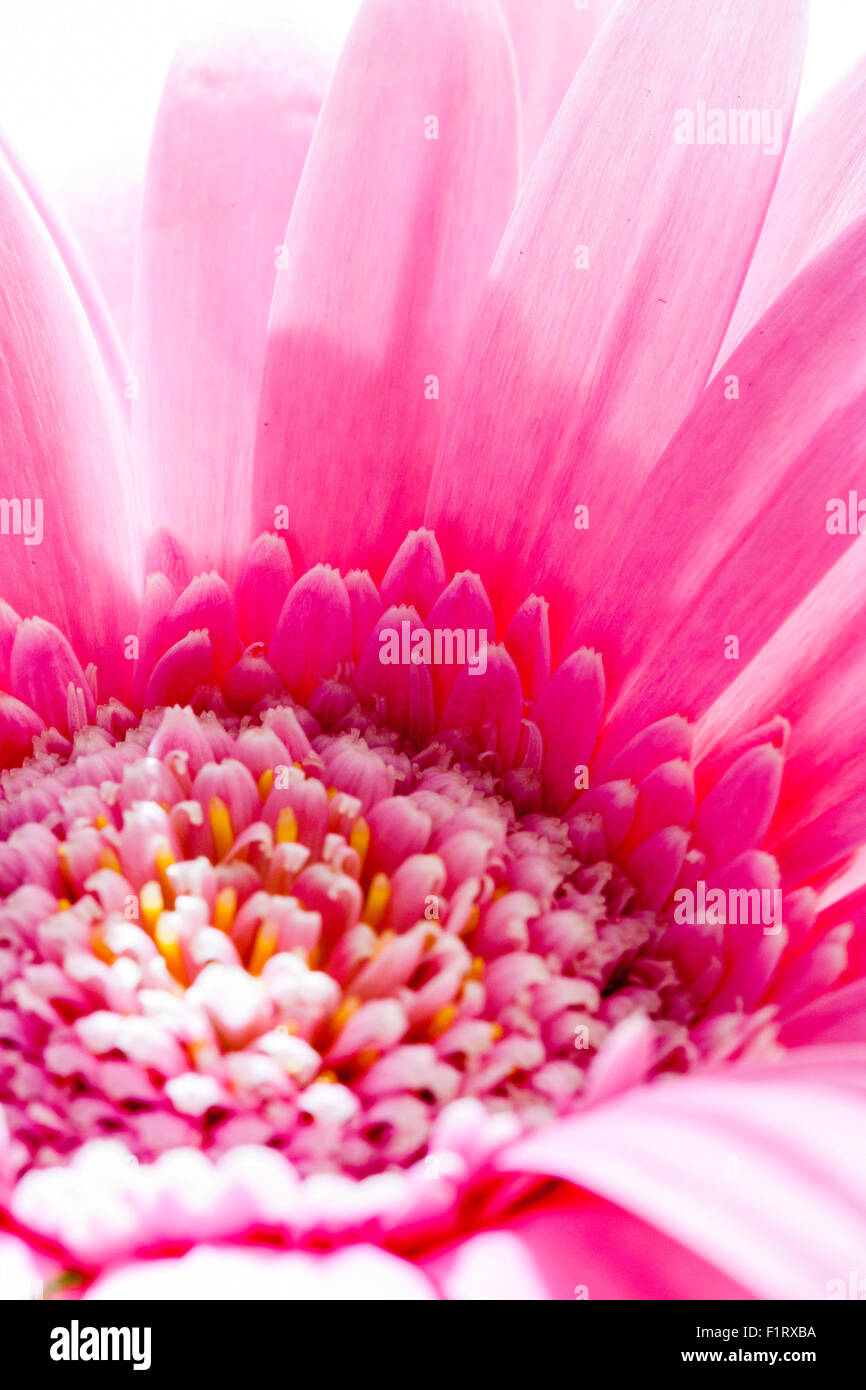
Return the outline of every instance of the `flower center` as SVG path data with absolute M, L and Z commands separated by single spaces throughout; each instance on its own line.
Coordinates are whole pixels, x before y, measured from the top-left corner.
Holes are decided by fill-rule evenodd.
M 284 627 L 301 579 L 289 595 L 269 644 L 253 642 L 240 657 L 225 634 L 220 689 L 189 689 L 184 707 L 170 702 L 191 675 L 182 655 L 207 632 L 168 628 L 176 643 L 139 679 L 162 697 L 140 717 L 112 701 L 87 724 L 84 677 L 64 735 L 53 728 L 37 737 L 32 758 L 3 775 L 0 935 L 0 1097 L 12 1136 L 12 1174 L 62 1162 L 93 1137 L 116 1135 L 142 1161 L 181 1145 L 218 1155 L 238 1145 L 265 1144 L 282 1151 L 300 1173 L 339 1171 L 358 1178 L 422 1160 L 439 1114 L 466 1096 L 531 1128 L 581 1103 L 599 1050 L 615 1026 L 637 1012 L 651 1030 L 642 1072 L 685 1067 L 701 1052 L 703 1027 L 714 1050 L 772 1037 L 765 1014 L 703 1019 L 702 1007 L 719 982 L 711 941 L 692 938 L 686 952 L 639 848 L 654 828 L 645 797 L 636 853 L 612 855 L 620 782 L 594 803 L 573 790 L 573 767 L 554 767 L 513 663 L 502 648 L 475 646 L 485 661 L 432 675 L 411 634 L 422 626 L 415 609 L 390 609 L 390 628 L 410 650 L 408 665 L 385 662 L 372 618 L 356 660 L 337 662 L 327 646 L 335 615 L 305 634 L 315 660 L 299 665 Z M 519 630 L 511 645 L 522 648 L 531 680 L 533 644 Z

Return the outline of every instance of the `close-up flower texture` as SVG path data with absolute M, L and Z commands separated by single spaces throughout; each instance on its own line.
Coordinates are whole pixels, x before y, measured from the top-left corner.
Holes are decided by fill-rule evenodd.
M 807 0 L 623 0 L 614 7 L 549 0 L 365 0 L 336 52 L 310 40 L 300 0 L 286 0 L 284 20 L 195 32 L 175 52 L 152 132 L 126 303 L 54 206 L 5 127 L 0 151 L 0 1287 L 35 1280 L 45 1297 L 71 1299 L 821 1299 L 866 1264 L 866 537 L 866 64 L 861 62 L 793 125 L 807 42 Z

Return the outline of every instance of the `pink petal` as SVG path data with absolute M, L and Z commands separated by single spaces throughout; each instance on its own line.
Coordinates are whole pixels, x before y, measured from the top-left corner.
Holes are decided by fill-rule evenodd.
M 495 1160 L 502 1171 L 547 1174 L 571 1181 L 619 1204 L 678 1241 L 761 1298 L 823 1298 L 829 1281 L 857 1267 L 866 1237 L 866 1205 L 860 1157 L 866 1133 L 863 1104 L 843 1087 L 798 1079 L 795 1067 L 780 1069 L 778 1079 L 768 1067 L 751 1080 L 745 1067 L 736 1077 L 699 1076 L 656 1083 L 517 1141 Z
M 382 1300 L 410 1301 L 436 1299 L 435 1290 L 421 1272 L 411 1264 L 373 1245 L 355 1245 L 331 1254 L 309 1254 L 298 1251 L 280 1252 L 246 1248 L 199 1245 L 181 1257 L 149 1260 L 117 1268 L 100 1277 L 84 1297 L 93 1300 L 298 1300 L 359 1301 Z
M 786 752 L 781 804 L 774 820 L 770 845 L 780 858 L 788 884 L 803 883 L 841 863 L 862 844 L 866 794 L 863 787 L 863 749 L 866 738 L 866 630 L 863 619 L 863 595 L 866 588 L 866 537 L 860 537 L 838 560 L 707 713 L 700 727 L 700 750 L 716 749 L 777 712 L 791 722 L 791 736 Z
M 537 1205 L 508 1224 L 467 1237 L 451 1249 L 423 1261 L 421 1268 L 449 1300 L 573 1300 L 748 1299 L 751 1294 L 685 1247 L 615 1205 L 580 1193 Z
M 522 139 L 522 172 L 525 177 L 576 72 L 591 46 L 596 26 L 594 14 L 588 6 L 583 8 L 557 0 L 501 0 L 516 54 L 520 84 Z
M 84 662 L 98 659 L 106 674 L 122 682 L 128 675 L 121 636 L 133 629 L 133 594 L 140 562 L 121 419 L 95 341 L 55 249 L 14 177 L 0 160 L 0 262 L 6 269 L 0 282 L 0 356 L 5 364 L 0 380 L 0 419 L 3 425 L 3 497 L 22 507 L 16 535 L 15 512 L 0 546 L 0 592 L 19 612 L 47 617 L 68 635 Z M 30 509 L 27 542 L 25 501 Z
M 866 61 L 862 61 L 824 99 L 792 135 L 773 200 L 718 360 L 721 365 L 780 293 L 810 261 L 866 211 Z
M 15 1236 L 0 1232 L 0 1301 L 15 1301 L 41 1299 L 43 1290 L 38 1264 L 29 1248 Z
M 512 57 L 502 16 L 494 0 L 440 0 L 434 5 L 377 0 L 362 9 L 344 50 L 314 139 L 287 235 L 287 268 L 279 275 L 271 313 L 255 472 L 256 521 L 271 527 L 276 504 L 289 504 L 292 534 L 305 564 L 328 558 L 343 565 L 364 564 L 379 579 L 393 552 L 393 537 L 419 522 L 444 408 L 458 387 L 456 354 L 513 199 L 517 174 L 516 91 Z
M 803 6 L 779 0 L 756 7 L 750 0 L 696 5 L 688 0 L 649 6 L 630 0 L 618 7 L 584 61 L 527 181 L 498 252 L 470 344 L 460 394 L 443 437 L 426 513 L 449 563 L 465 563 L 465 555 L 486 557 L 479 569 L 507 615 L 520 599 L 527 573 L 551 602 L 554 649 L 581 583 L 630 491 L 646 474 L 701 391 L 716 355 L 774 185 L 779 163 L 756 146 L 698 147 L 676 143 L 674 113 L 707 98 L 727 110 L 745 101 L 791 114 L 803 51 Z M 589 529 L 575 530 L 574 508 L 589 505 Z M 708 227 L 713 227 L 712 248 L 698 254 Z M 588 268 L 579 268 L 582 247 L 587 248 Z
M 749 660 L 834 561 L 848 541 L 827 531 L 827 500 L 854 487 L 866 455 L 866 340 L 866 218 L 814 261 L 773 307 L 712 382 L 652 474 L 617 533 L 573 632 L 603 645 L 610 685 L 619 692 L 605 742 L 628 736 L 648 719 L 675 709 L 699 715 L 738 672 L 737 661 Z M 739 381 L 739 399 L 724 396 L 729 374 Z M 731 636 L 738 640 L 738 658 L 726 654 Z
M 250 27 L 246 19 L 192 38 L 182 45 L 168 77 L 152 143 L 144 199 L 136 288 L 133 359 L 140 382 L 133 415 L 135 464 L 148 476 L 154 518 L 183 532 L 206 565 L 232 574 L 249 537 L 248 480 L 269 306 L 289 215 L 327 80 L 330 54 L 312 46 L 302 13 L 288 14 Z M 272 511 L 263 530 L 275 525 Z
M 554 807 L 562 812 L 575 798 L 575 775 L 579 767 L 589 765 L 604 710 L 605 680 L 603 662 L 597 652 L 581 649 L 568 657 L 555 673 L 533 709 L 533 720 L 538 726 L 544 740 L 545 752 L 543 770 L 546 794 Z

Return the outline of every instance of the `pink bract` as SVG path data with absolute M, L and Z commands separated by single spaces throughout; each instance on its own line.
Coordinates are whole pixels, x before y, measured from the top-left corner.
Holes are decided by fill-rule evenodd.
M 789 138 L 805 42 L 805 3 L 789 0 L 623 0 L 597 34 L 591 10 L 532 0 L 366 0 L 335 65 L 308 43 L 302 4 L 278 27 L 190 40 L 172 66 L 154 134 L 139 239 L 129 363 L 89 270 L 12 155 L 0 162 L 0 412 L 4 469 L 0 548 L 0 1288 L 41 1280 L 49 1294 L 90 1298 L 819 1298 L 862 1262 L 866 1230 L 866 995 L 864 809 L 866 527 L 856 497 L 866 438 L 866 71 L 861 67 Z M 678 116 L 704 108 L 779 114 L 779 141 L 677 139 Z

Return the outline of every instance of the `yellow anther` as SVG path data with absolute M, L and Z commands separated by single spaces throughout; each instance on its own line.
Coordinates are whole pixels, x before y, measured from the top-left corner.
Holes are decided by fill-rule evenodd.
M 91 933 L 91 948 L 93 953 L 97 958 L 110 965 L 115 961 L 116 957 L 113 951 L 108 947 L 99 931 L 95 931 Z
M 274 774 L 273 769 L 267 768 L 262 773 L 257 782 L 258 790 L 261 801 L 265 802 L 273 786 L 274 780 Z
M 469 979 L 479 980 L 483 978 L 485 970 L 485 960 L 481 957 L 476 955 L 473 960 L 466 978 Z
M 67 898 L 64 897 L 57 900 L 57 905 L 58 911 L 67 911 L 71 906 L 71 901 Z
M 217 860 L 224 860 L 231 849 L 234 842 L 234 836 L 229 811 L 224 801 L 218 797 L 212 797 L 209 802 L 208 811 L 210 827 L 212 832 Z
M 512 890 L 506 885 L 500 885 L 493 893 L 490 901 L 497 901 L 508 894 Z
M 349 842 L 350 847 L 356 851 L 359 857 L 362 869 L 365 863 L 370 843 L 370 828 L 364 817 L 358 816 L 354 822 L 350 833 Z
M 279 940 L 279 932 L 277 927 L 270 919 L 264 919 L 259 928 L 253 946 L 248 967 L 249 973 L 255 976 L 259 975 L 267 961 L 276 951 Z
M 220 890 L 216 896 L 213 915 L 213 926 L 227 934 L 231 931 L 237 907 L 237 890 L 232 886 L 226 886 Z
M 336 796 L 338 792 L 338 788 L 335 786 L 330 786 L 327 790 L 327 796 L 330 801 Z
M 460 936 L 464 937 L 469 935 L 477 929 L 480 921 L 480 909 L 478 904 L 473 904 L 467 917 L 466 923 L 460 931 Z
M 386 874 L 380 872 L 375 875 L 370 885 L 367 895 L 362 918 L 371 928 L 376 929 L 382 922 L 390 900 L 391 891 L 389 879 Z
M 430 1021 L 427 1031 L 430 1038 L 435 1039 L 441 1036 L 453 1023 L 457 1015 L 457 1009 L 455 1005 L 449 1004 L 440 1009 Z
M 380 1050 L 372 1047 L 360 1051 L 354 1059 L 354 1071 L 359 1072 L 366 1071 L 378 1060 L 381 1055 Z
M 111 870 L 121 874 L 121 866 L 117 855 L 114 849 L 109 846 L 105 846 L 101 851 L 99 857 L 99 864 L 101 868 Z
M 346 996 L 331 1018 L 331 1031 L 332 1041 L 338 1036 L 347 1022 L 359 1010 L 362 1001 L 356 996 Z
M 174 907 L 175 895 L 174 890 L 168 875 L 168 870 L 176 861 L 168 840 L 163 840 L 156 846 L 155 857 L 155 865 L 157 878 L 162 890 L 164 903 L 170 907 Z
M 500 1040 L 504 1034 L 504 1028 L 498 1023 L 494 1022 L 489 1025 L 490 1027 L 491 1040 L 495 1042 Z
M 338 1077 L 336 1072 L 330 1069 L 321 1072 L 316 1078 L 316 1081 L 331 1084 L 336 1084 L 338 1081 Z
M 108 820 L 105 816 L 101 814 L 95 818 L 94 824 L 96 829 L 104 829 L 108 824 Z
M 152 879 L 142 887 L 139 897 L 143 927 L 153 936 L 165 905 L 162 891 L 160 885 Z
M 158 949 L 163 957 L 172 976 L 182 985 L 186 985 L 188 981 L 184 965 L 177 931 L 172 922 L 164 914 L 157 923 L 154 935 L 154 939 Z
M 285 843 L 298 841 L 298 823 L 294 810 L 289 806 L 284 806 L 279 812 L 276 829 L 276 843 Z
M 317 942 L 310 950 L 306 959 L 306 964 L 310 970 L 317 970 L 321 960 L 321 947 Z
M 438 938 L 436 932 L 428 932 L 423 943 L 423 953 L 428 953 L 436 945 Z

